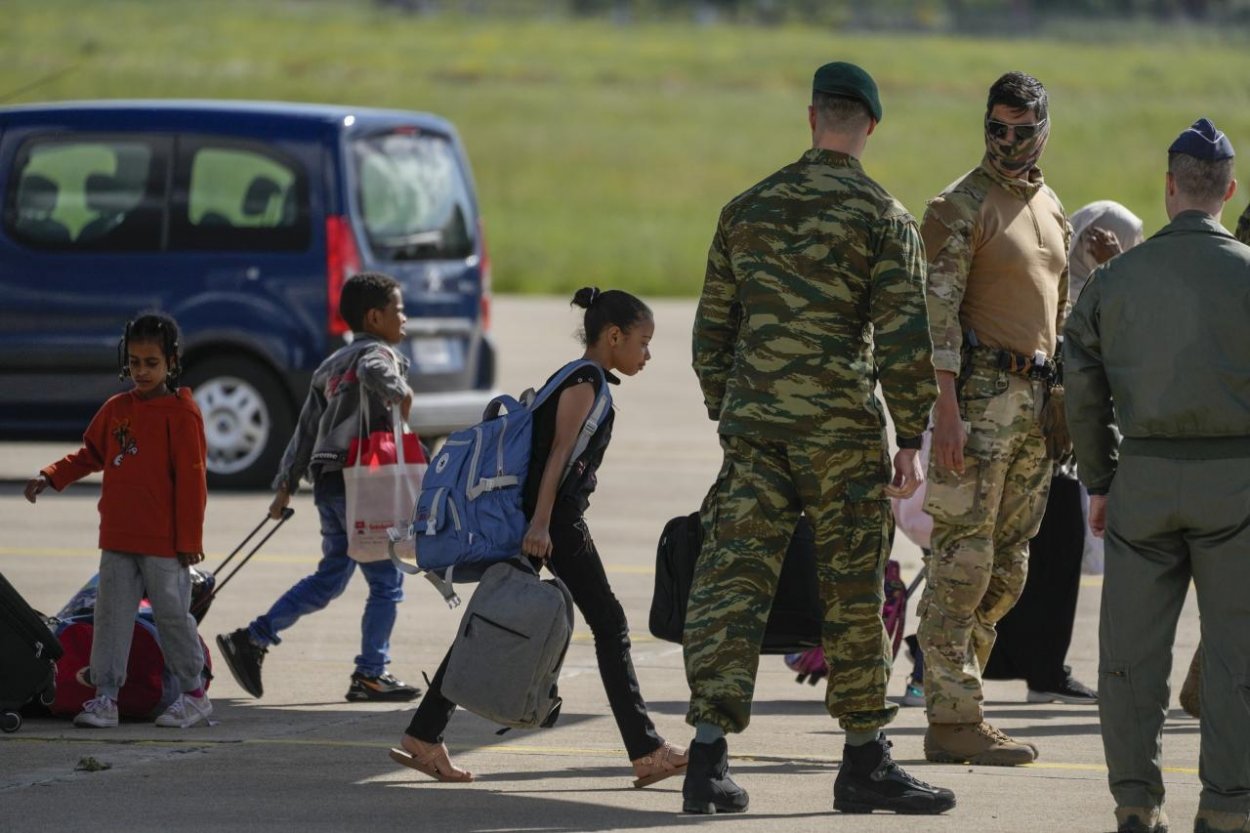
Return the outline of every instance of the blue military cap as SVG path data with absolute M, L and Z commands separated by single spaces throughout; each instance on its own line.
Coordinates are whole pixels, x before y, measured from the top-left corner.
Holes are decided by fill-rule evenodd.
M 1236 155 L 1231 143 L 1223 132 L 1216 128 L 1209 119 L 1200 118 L 1190 127 L 1181 133 L 1168 149 L 1168 153 L 1179 153 L 1191 156 L 1201 160 L 1214 161 L 1232 158 Z

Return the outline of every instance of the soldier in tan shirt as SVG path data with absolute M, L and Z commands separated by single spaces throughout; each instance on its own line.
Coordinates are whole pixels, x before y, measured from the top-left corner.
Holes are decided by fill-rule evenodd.
M 1039 421 L 1053 378 L 1057 338 L 1068 308 L 1067 253 L 1070 230 L 1061 205 L 1036 166 L 1050 133 L 1046 89 L 1033 77 L 1014 71 L 1003 76 L 990 88 L 985 121 L 986 154 L 980 165 L 944 190 L 928 207 L 921 228 L 929 263 L 927 295 L 939 391 L 933 417 L 932 464 L 925 508 L 934 518 L 931 554 L 927 557 L 928 583 L 920 604 L 919 640 L 925 657 L 924 687 L 929 725 L 925 740 L 926 757 L 933 761 L 1012 765 L 1034 761 L 1038 749 L 1009 737 L 983 720 L 981 672 L 994 644 L 996 623 L 1012 608 L 1021 593 L 1027 569 L 1028 542 L 1040 528 L 1051 470 Z

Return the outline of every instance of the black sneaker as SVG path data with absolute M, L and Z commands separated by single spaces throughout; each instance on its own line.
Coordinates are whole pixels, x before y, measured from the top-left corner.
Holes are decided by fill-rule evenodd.
M 267 649 L 254 643 L 246 629 L 240 628 L 228 634 L 217 635 L 216 641 L 230 671 L 238 685 L 255 698 L 260 698 L 263 694 L 261 668 Z
M 934 787 L 911 776 L 893 761 L 890 754 L 891 743 L 881 734 L 875 741 L 859 746 L 845 746 L 843 759 L 834 786 L 833 809 L 850 814 L 870 813 L 877 810 L 907 814 L 940 814 L 954 807 L 956 802 L 954 793 L 947 789 Z
M 1094 705 L 1098 703 L 1098 697 L 1095 691 L 1072 677 L 1069 668 L 1065 665 L 1066 678 L 1062 685 L 1044 690 L 1029 688 L 1027 696 L 1027 703 L 1050 703 L 1055 702 L 1080 705 Z
M 421 693 L 420 689 L 402 682 L 389 673 L 385 673 L 372 677 L 356 672 L 352 674 L 350 686 L 345 698 L 352 702 L 369 701 L 403 702 L 413 700 Z
M 683 812 L 705 814 L 745 812 L 750 801 L 747 792 L 733 781 L 729 774 L 727 742 L 723 736 L 712 743 L 691 743 L 688 753 L 688 764 L 682 789 L 683 801 Z

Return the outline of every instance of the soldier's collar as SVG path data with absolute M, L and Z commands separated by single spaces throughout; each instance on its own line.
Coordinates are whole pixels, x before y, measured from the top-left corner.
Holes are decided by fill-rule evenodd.
M 1008 178 L 999 173 L 990 163 L 987 157 L 983 157 L 980 167 L 991 179 L 1009 192 L 1027 200 L 1040 190 L 1045 183 L 1042 170 L 1036 166 L 1030 169 L 1025 178 Z
M 801 160 L 810 163 L 823 164 L 838 167 L 862 168 L 860 161 L 855 157 L 843 152 L 820 148 L 811 148 L 804 153 Z

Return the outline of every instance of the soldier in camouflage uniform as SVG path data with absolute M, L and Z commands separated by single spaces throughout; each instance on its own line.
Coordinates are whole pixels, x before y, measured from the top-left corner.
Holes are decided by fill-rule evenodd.
M 1241 215 L 1238 221 L 1235 232 L 1235 236 L 1238 241 L 1250 246 L 1250 205 L 1249 203 Z
M 1080 475 L 1090 494 L 1089 526 L 1106 540 L 1099 646 L 1099 698 L 1101 731 L 1119 833 L 1162 833 L 1168 829 L 1161 758 L 1176 626 L 1192 581 L 1196 589 L 1202 630 L 1200 778 L 1202 789 L 1193 826 L 1194 833 L 1245 833 L 1250 830 L 1250 562 L 1250 332 L 1245 316 L 1250 300 L 1250 247 L 1234 240 L 1220 222 L 1223 207 L 1235 191 L 1233 146 L 1208 119 L 1199 119 L 1170 146 L 1164 199 L 1170 223 L 1142 244 L 1095 270 L 1065 327 L 1067 405 Z
M 693 333 L 693 362 L 711 419 L 718 421 L 725 462 L 704 507 L 705 540 L 689 598 L 684 639 L 687 676 L 693 693 L 687 720 L 697 728 L 682 796 L 686 813 L 745 811 L 748 796 L 728 775 L 726 732 L 741 732 L 749 722 L 760 645 L 789 539 L 802 510 L 815 528 L 820 591 L 825 607 L 823 646 L 830 665 L 826 704 L 848 735 L 834 791 L 834 808 L 849 813 L 878 809 L 935 814 L 954 806 L 954 794 L 912 779 L 892 762 L 882 729 L 897 709 L 885 699 L 891 661 L 880 613 L 892 520 L 887 495 L 914 493 L 923 476 L 915 460 L 935 390 L 923 287 L 923 251 L 915 221 L 897 201 L 866 175 L 857 157 L 882 116 L 875 82 L 858 66 L 835 62 L 816 71 L 809 117 L 814 147 L 724 207 L 713 241 Z M 880 380 L 900 437 L 894 480 L 886 449 L 884 409 L 874 394 Z
M 1057 338 L 1068 305 L 1067 256 L 1070 231 L 1061 205 L 1035 166 L 1045 147 L 1049 127 L 1046 91 L 1039 81 L 1022 73 L 1007 73 L 990 88 L 985 123 L 986 155 L 981 164 L 930 201 L 921 230 L 929 260 L 927 294 L 939 390 L 925 509 L 934 519 L 927 585 L 919 605 L 919 639 L 925 659 L 924 687 L 929 726 L 925 739 L 926 758 L 932 761 L 1013 765 L 1034 761 L 1037 747 L 1014 740 L 984 721 L 981 673 L 995 640 L 995 624 L 1013 607 L 1025 583 L 1029 541 L 1040 529 L 1052 467 L 1039 423 L 1053 377 Z

